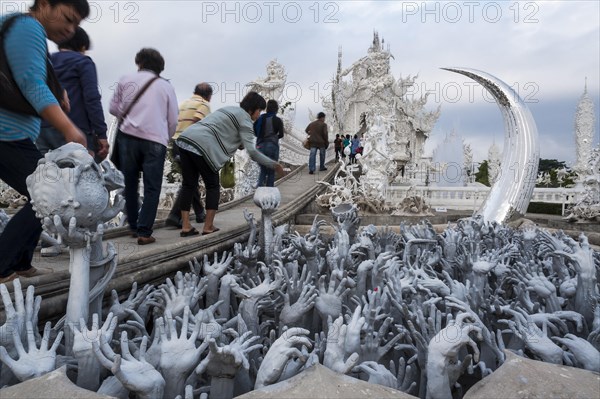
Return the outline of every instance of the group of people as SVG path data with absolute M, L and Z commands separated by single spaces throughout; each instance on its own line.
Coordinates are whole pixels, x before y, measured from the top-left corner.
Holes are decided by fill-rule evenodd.
M 124 174 L 126 209 L 130 231 L 140 246 L 156 242 L 152 234 L 158 206 L 167 149 L 170 144 L 175 159 L 181 165 L 183 184 L 169 220 L 180 229 L 182 237 L 200 234 L 209 234 L 220 230 L 213 224 L 220 197 L 219 171 L 238 149 L 245 148 L 253 159 L 262 166 L 259 185 L 273 185 L 275 173 L 284 174 L 278 159 L 278 139 L 283 136 L 283 124 L 277 116 L 278 104 L 273 99 L 268 102 L 256 92 L 249 92 L 238 106 L 225 107 L 211 113 L 209 104 L 212 92 L 210 85 L 203 83 L 196 85 L 193 97 L 178 106 L 174 88 L 170 82 L 160 76 L 165 64 L 162 55 L 155 49 L 143 48 L 135 56 L 136 71 L 121 77 L 110 103 L 110 113 L 118 119 L 118 128 L 111 159 Z M 95 64 L 85 53 L 90 47 L 90 38 L 78 24 L 91 13 L 87 0 L 35 0 L 28 13 L 7 14 L 0 17 L 0 39 L 2 44 L 0 72 L 12 78 L 13 93 L 3 89 L 0 101 L 0 179 L 30 200 L 25 178 L 33 172 L 44 153 L 68 142 L 83 144 L 98 163 L 107 158 L 109 150 Z M 44 273 L 30 264 L 43 228 L 29 201 L 9 222 L 0 236 L 0 284 L 20 277 L 30 277 Z M 14 92 L 19 93 L 32 108 L 32 113 L 12 105 Z M 192 226 L 188 218 L 193 203 L 197 222 L 205 222 L 201 233 Z M 202 206 L 198 190 L 198 180 L 201 175 L 206 189 L 206 211 Z M 47 38 L 58 44 L 59 52 L 48 56 Z M 140 171 L 143 177 L 143 201 L 140 207 L 138 191 Z
M 348 152 L 350 164 L 356 163 L 356 154 L 362 154 L 363 149 L 358 135 L 355 135 L 351 140 L 351 136 L 348 134 L 345 136 L 336 133 L 336 137 L 334 141 L 335 155 L 335 161 L 337 162 L 341 159 L 339 158 L 346 159 L 346 152 Z

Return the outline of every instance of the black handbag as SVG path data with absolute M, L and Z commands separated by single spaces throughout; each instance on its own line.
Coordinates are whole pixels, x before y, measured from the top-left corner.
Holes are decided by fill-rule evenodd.
M 121 125 L 133 107 L 137 102 L 141 96 L 153 82 L 159 78 L 159 76 L 155 76 L 146 83 L 140 90 L 136 95 L 132 101 L 121 116 L 118 121 L 114 142 L 111 151 L 110 160 L 118 170 L 121 170 L 120 157 L 119 153 L 120 153 L 118 142 L 120 135 L 123 134 L 120 129 Z
M 15 81 L 7 59 L 4 47 L 4 36 L 17 19 L 21 17 L 29 17 L 25 15 L 20 14 L 5 20 L 0 31 L 0 107 L 13 112 L 36 116 L 38 116 L 38 114 L 22 93 Z M 59 103 L 62 103 L 64 90 L 60 84 L 49 59 L 49 55 L 47 55 L 46 60 L 47 77 L 46 82 L 50 90 Z

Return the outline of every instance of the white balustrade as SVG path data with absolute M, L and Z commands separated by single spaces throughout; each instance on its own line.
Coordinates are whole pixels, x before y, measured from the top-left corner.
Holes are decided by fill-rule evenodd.
M 478 209 L 486 198 L 490 190 L 490 187 L 438 187 L 416 186 L 398 186 L 392 185 L 387 188 L 386 203 L 391 204 L 398 203 L 408 195 L 415 195 L 425 198 L 429 206 L 434 207 L 445 207 L 449 209 L 464 210 L 474 210 Z M 539 202 L 559 204 L 565 205 L 574 204 L 578 201 L 583 194 L 583 190 L 572 188 L 535 188 L 530 202 Z

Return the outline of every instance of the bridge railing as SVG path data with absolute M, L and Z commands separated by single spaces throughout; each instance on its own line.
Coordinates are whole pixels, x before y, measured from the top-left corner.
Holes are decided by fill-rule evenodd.
M 490 187 L 440 187 L 418 186 L 392 186 L 387 187 L 386 194 L 386 200 L 388 204 L 400 203 L 407 195 L 415 195 L 424 198 L 431 207 L 443 207 L 451 209 L 464 210 L 476 210 L 482 205 L 490 190 Z M 530 202 L 542 202 L 547 203 L 562 204 L 562 209 L 563 215 L 567 205 L 573 204 L 577 202 L 583 194 L 582 190 L 571 188 L 535 188 Z

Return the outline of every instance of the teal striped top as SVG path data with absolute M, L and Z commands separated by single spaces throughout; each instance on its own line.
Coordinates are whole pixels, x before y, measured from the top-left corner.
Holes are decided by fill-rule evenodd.
M 4 47 L 13 76 L 22 93 L 38 113 L 51 105 L 58 103 L 46 84 L 47 37 L 43 27 L 36 19 L 29 17 L 20 17 L 5 34 Z M 41 122 L 40 117 L 16 113 L 0 108 L 0 141 L 14 141 L 26 139 L 36 140 L 39 134 Z M 13 14 L 0 16 L 0 26 L 8 18 Z

